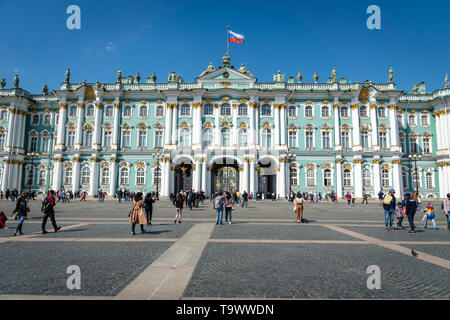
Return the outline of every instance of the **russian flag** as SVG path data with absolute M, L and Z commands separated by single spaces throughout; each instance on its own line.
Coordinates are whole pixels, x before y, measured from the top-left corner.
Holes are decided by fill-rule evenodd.
M 229 33 L 230 34 L 229 39 L 230 42 L 239 43 L 244 43 L 244 39 L 245 39 L 244 35 L 238 34 L 230 30 Z

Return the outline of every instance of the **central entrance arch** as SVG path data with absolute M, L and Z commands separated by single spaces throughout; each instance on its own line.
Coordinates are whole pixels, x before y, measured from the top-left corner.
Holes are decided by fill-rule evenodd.
M 183 190 L 188 190 L 192 189 L 193 164 L 191 159 L 182 157 L 184 158 L 179 159 L 175 164 L 176 164 L 174 172 L 174 190 L 176 194 Z
M 257 172 L 258 170 L 258 191 L 264 194 L 271 193 L 277 193 L 276 186 L 276 181 L 277 165 L 275 161 L 268 157 L 266 157 L 261 159 L 258 163 Z
M 212 168 L 212 173 L 211 177 L 212 179 L 211 184 L 213 192 L 222 191 L 227 191 L 231 192 L 235 190 L 239 192 L 239 166 L 238 162 L 234 159 L 227 158 L 225 159 L 222 158 L 214 161 Z

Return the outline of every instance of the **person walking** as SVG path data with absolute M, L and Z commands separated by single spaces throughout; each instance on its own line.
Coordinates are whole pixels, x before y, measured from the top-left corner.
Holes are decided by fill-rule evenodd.
M 135 197 L 132 202 L 132 209 L 129 214 L 130 218 L 129 222 L 132 224 L 132 235 L 136 235 L 135 230 L 136 223 L 137 224 L 139 224 L 141 229 L 141 233 L 143 234 L 147 231 L 144 229 L 144 225 L 147 224 L 147 220 L 144 211 L 143 206 L 144 208 L 143 194 L 139 192 L 135 196 Z
M 176 225 L 177 221 L 180 223 L 181 223 L 182 213 L 184 205 L 184 198 L 182 194 L 180 193 L 179 192 L 176 196 L 174 201 L 173 202 L 174 205 L 176 209 L 176 214 L 174 222 Z
M 364 203 L 368 204 L 368 196 L 366 192 L 364 192 L 363 196 L 363 200 L 361 204 L 365 204 Z
M 301 193 L 299 193 L 298 192 L 297 197 L 294 201 L 294 211 L 296 214 L 296 223 L 301 223 L 303 219 L 303 210 L 305 201 Z
M 216 225 L 223 225 L 223 213 L 225 201 L 225 198 L 221 190 L 216 197 L 214 203 L 214 208 L 216 209 L 217 213 L 216 221 Z
M 86 201 L 86 191 L 84 191 L 81 193 L 81 197 L 80 202 L 84 201 L 85 203 Z
M 443 211 L 444 209 L 444 214 L 446 215 L 448 230 L 450 230 L 450 193 L 447 194 L 447 199 L 444 200 L 442 206 Z
M 22 193 L 18 198 L 14 212 L 19 222 L 15 232 L 14 232 L 13 236 L 17 236 L 17 232 L 19 235 L 23 235 L 22 229 L 23 227 L 23 223 L 28 210 L 27 202 L 26 197 L 27 193 L 26 192 L 22 192 Z
M 423 210 L 422 201 L 422 197 L 419 193 L 417 196 L 417 205 L 419 210 L 419 207 L 421 211 Z
M 151 193 L 147 193 L 145 199 L 144 198 L 144 203 L 147 220 L 147 225 L 152 225 L 151 220 L 152 220 L 153 204 L 155 203 L 155 199 L 153 198 Z
M 382 202 L 385 215 L 385 231 L 392 231 L 394 230 L 392 226 L 396 205 L 395 191 L 394 189 L 390 189 L 388 194 L 384 195 Z
M 397 219 L 397 227 L 403 229 L 405 228 L 402 225 L 403 220 L 405 215 L 406 215 L 406 206 L 405 208 L 402 204 L 402 202 L 397 202 L 397 208 L 395 212 L 395 215 Z
M 8 228 L 6 226 L 6 222 L 8 219 L 2 210 L 0 213 L 0 229 L 3 229 L 8 230 Z
M 384 196 L 383 192 L 380 190 L 380 192 L 378 194 L 380 206 L 384 205 L 383 204 L 382 201 Z
M 348 191 L 346 195 L 345 196 L 346 201 L 347 199 L 348 205 L 349 206 L 351 205 L 351 201 L 352 197 L 350 193 Z
M 246 208 L 248 207 L 248 200 L 249 196 L 247 192 L 245 190 L 242 195 L 242 199 L 243 199 L 241 206 L 243 209 L 245 205 L 245 209 Z
M 410 229 L 409 233 L 416 233 L 415 229 L 414 220 L 414 216 L 416 212 L 416 201 L 412 198 L 410 193 L 406 193 L 404 196 L 404 200 L 402 202 L 402 208 L 406 208 L 401 210 L 405 212 L 405 213 L 408 219 L 410 227 Z
M 229 192 L 226 193 L 225 202 L 225 223 L 231 224 L 232 222 L 232 213 L 234 201 L 233 198 Z
M 428 203 L 428 205 L 425 209 L 424 212 L 427 214 L 425 223 L 424 228 L 427 229 L 428 222 L 430 219 L 432 223 L 435 230 L 437 230 L 437 226 L 434 219 L 435 217 L 435 212 L 432 203 Z
M 55 218 L 55 214 L 54 207 L 56 203 L 55 192 L 51 190 L 47 192 L 47 196 L 44 198 L 41 211 L 45 214 L 44 215 L 42 223 L 42 231 L 43 235 L 48 233 L 46 230 L 46 224 L 49 217 L 51 221 L 55 232 L 59 231 L 62 228 L 58 226 L 57 225 Z

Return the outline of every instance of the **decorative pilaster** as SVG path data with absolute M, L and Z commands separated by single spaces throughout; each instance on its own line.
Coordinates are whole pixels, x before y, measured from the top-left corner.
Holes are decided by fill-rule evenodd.
M 393 183 L 394 189 L 399 197 L 403 196 L 404 192 L 403 188 L 401 171 L 400 168 L 400 164 L 403 162 L 399 159 L 394 159 L 392 160 L 393 170 Z
M 193 174 L 193 188 L 196 192 L 200 190 L 200 186 L 201 170 L 201 159 L 196 159 L 194 162 L 195 166 Z
M 164 197 L 168 197 L 170 193 L 170 172 L 171 162 L 171 158 L 164 158 L 164 165 L 163 170 L 164 176 L 163 189 L 162 196 Z
M 286 104 L 281 104 L 280 107 L 280 137 L 281 139 L 280 143 L 282 147 L 287 148 L 287 142 L 286 138 L 287 134 L 287 125 L 286 108 Z
M 340 129 L 340 125 L 339 106 L 339 101 L 338 97 L 335 97 L 334 102 L 333 108 L 334 114 L 334 138 L 335 150 L 339 152 L 342 148 L 340 140 L 340 134 L 341 136 Z
M 399 144 L 399 134 L 397 116 L 397 106 L 394 99 L 391 99 L 391 103 L 389 107 L 390 125 L 391 139 L 391 150 L 394 152 L 399 152 L 401 151 L 401 147 Z
M 172 132 L 171 128 L 172 122 L 172 112 L 173 114 L 172 104 L 170 104 L 166 103 L 165 126 L 165 143 L 164 141 L 165 147 L 172 145 L 171 144 L 171 136 Z
M 117 159 L 115 156 L 110 159 L 111 163 L 110 172 L 111 181 L 110 179 L 110 187 L 109 194 L 112 198 L 116 192 L 117 186 Z
M 255 168 L 255 161 L 254 159 L 250 159 L 250 187 L 249 194 L 252 193 L 255 197 L 256 189 L 256 183 L 255 179 L 256 175 Z
M 5 149 L 6 152 L 12 151 L 14 145 L 13 144 L 13 138 L 16 131 L 15 124 L 16 113 L 16 109 L 13 104 L 9 109 L 9 113 L 8 132 L 7 141 Z
M 362 177 L 362 164 L 363 160 L 361 159 L 356 159 L 352 162 L 354 162 L 354 177 L 355 193 L 355 197 L 358 198 L 362 198 L 363 194 Z
M 375 158 L 373 161 L 373 182 L 375 195 L 377 195 L 380 190 L 381 192 L 381 183 L 380 176 L 381 178 L 380 168 L 380 164 L 381 160 L 379 158 Z
M 178 103 L 174 103 L 171 105 L 172 111 L 172 128 L 171 126 L 172 134 L 172 143 L 171 141 L 172 146 L 176 146 L 177 144 L 178 126 Z
M 99 99 L 95 104 L 96 111 L 95 114 L 95 123 L 93 140 L 92 149 L 96 151 L 99 151 L 101 147 L 100 141 L 101 141 L 102 122 L 103 118 L 103 105 L 101 101 L 101 99 Z
M 91 196 L 95 196 L 97 192 L 98 187 L 99 173 L 99 165 L 100 159 L 93 155 L 93 158 L 91 158 L 91 163 L 92 163 L 91 167 L 92 169 L 92 173 L 90 181 L 90 188 L 89 195 Z
M 336 193 L 339 198 L 343 197 L 343 188 L 342 169 L 342 164 L 343 160 L 341 158 L 337 158 L 339 159 L 336 159 L 336 189 L 337 187 Z
M 5 194 L 6 190 L 10 188 L 9 185 L 9 179 L 8 179 L 10 175 L 9 173 L 10 171 L 10 160 L 3 160 L 4 164 L 3 168 L 2 185 L 1 183 L 3 194 Z
M 274 119 L 274 142 L 273 144 L 275 148 L 279 147 L 280 143 L 280 136 L 279 132 L 280 126 L 279 127 L 280 119 L 280 113 L 279 104 L 275 104 L 273 105 Z
M 278 172 L 279 180 L 279 190 L 277 190 L 278 196 L 278 197 L 283 198 L 287 197 L 286 196 L 286 159 L 282 158 L 280 160 L 279 158 L 280 166 L 280 171 Z
M 193 119 L 193 138 L 192 145 L 194 150 L 198 150 L 201 149 L 202 145 L 201 143 L 202 129 L 201 112 L 201 108 L 203 103 L 200 101 L 201 102 L 197 102 L 193 103 L 194 116 Z M 200 188 L 200 185 L 198 185 L 198 188 Z
M 67 114 L 67 109 L 68 105 L 65 100 L 65 98 L 64 97 L 63 102 L 60 103 L 59 108 L 59 122 L 57 132 L 57 141 L 55 150 L 58 151 L 64 151 L 65 139 L 65 129 Z
M 61 157 L 57 157 L 53 159 L 54 168 L 53 175 L 54 173 L 53 179 L 53 183 L 52 188 L 55 192 L 61 189 L 62 179 L 62 166 L 63 158 Z
M 206 161 L 207 159 L 205 158 L 203 159 L 202 160 L 202 171 L 201 176 L 202 180 L 200 190 L 206 192 L 208 192 L 206 188 L 206 174 L 207 170 Z
M 355 151 L 360 151 L 362 150 L 360 138 L 360 130 L 359 109 L 359 103 L 354 102 L 351 107 L 352 111 L 352 116 L 353 136 L 353 144 L 354 142 L 353 149 Z
M 78 191 L 79 191 L 80 179 L 80 164 L 82 159 L 81 158 L 78 154 L 73 160 L 74 164 L 73 167 L 72 186 L 72 192 L 75 193 Z
M 378 131 L 377 112 L 377 104 L 374 103 L 370 105 L 370 111 L 371 125 L 372 129 L 371 134 L 372 146 L 374 150 L 375 151 L 379 151 L 380 148 L 378 144 Z
M 84 113 L 85 106 L 80 97 L 80 100 L 78 104 L 78 113 L 77 124 L 75 142 L 75 150 L 80 150 L 82 145 L 82 136 Z
M 215 147 L 217 147 L 221 145 L 220 132 L 219 118 L 220 116 L 220 105 L 218 104 L 214 104 L 214 122 L 215 120 L 213 132 L 214 132 L 214 143 Z
M 114 126 L 112 136 L 112 143 L 111 148 L 114 152 L 118 150 L 120 131 L 120 103 L 117 98 L 114 104 Z

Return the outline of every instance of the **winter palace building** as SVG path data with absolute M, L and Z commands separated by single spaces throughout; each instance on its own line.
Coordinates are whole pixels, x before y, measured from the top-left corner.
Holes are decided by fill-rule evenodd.
M 450 190 L 450 90 L 447 76 L 444 88 L 428 94 L 423 83 L 414 86 L 412 94 L 397 90 L 391 68 L 387 83 L 351 82 L 338 77 L 335 69 L 326 81 L 320 82 L 316 72 L 311 83 L 303 80 L 301 73 L 287 79 L 279 72 L 273 76 L 273 83 L 260 83 L 244 65 L 237 69 L 230 65 L 230 56 L 224 55 L 221 66 L 216 68 L 211 64 L 191 83 L 185 83 L 179 75 L 171 72 L 167 83 L 157 83 L 155 74 L 141 82 L 140 75 L 123 77 L 119 68 L 116 83 L 71 83 L 69 69 L 60 89 L 50 92 L 45 85 L 41 94 L 32 94 L 20 88 L 17 75 L 11 89 L 7 89 L 5 79 L 0 84 L 0 187 L 3 192 L 9 189 L 44 191 L 48 189 L 86 191 L 92 196 L 102 189 L 112 196 L 119 188 L 145 192 L 158 190 L 163 197 L 183 189 L 203 190 L 209 194 L 217 190 L 237 190 L 251 192 L 273 192 L 284 198 L 290 191 L 335 192 L 342 197 L 348 190 L 360 199 L 365 191 L 375 198 L 378 192 L 394 188 L 398 194 L 418 189 L 423 197 L 443 198 Z

